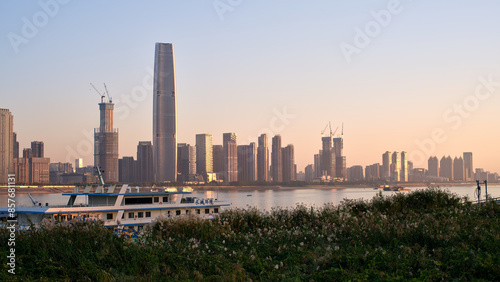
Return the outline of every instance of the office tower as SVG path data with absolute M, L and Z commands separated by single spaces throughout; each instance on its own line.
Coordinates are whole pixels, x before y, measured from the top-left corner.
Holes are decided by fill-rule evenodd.
M 19 158 L 19 142 L 17 140 L 17 135 L 14 131 L 13 134 L 13 158 Z
M 392 154 L 391 164 L 390 169 L 390 179 L 393 181 L 400 181 L 400 173 L 401 165 L 398 151 L 394 151 Z
M 238 172 L 237 149 L 237 142 L 236 133 L 223 133 L 223 142 L 224 164 L 224 181 L 228 183 L 230 182 L 234 182 L 238 181 Z
M 23 158 L 15 158 L 12 163 L 13 171 L 16 176 L 16 181 L 21 184 L 48 184 L 50 181 L 50 172 L 49 168 L 50 164 L 50 159 L 46 158 L 34 157 L 31 148 L 25 148 L 23 151 Z
M 196 170 L 197 166 L 196 159 L 197 155 L 196 151 L 196 147 L 188 144 L 182 143 L 177 144 L 178 149 L 177 156 L 178 163 L 177 166 L 179 174 L 179 181 L 190 181 L 190 178 L 196 174 Z
M 464 167 L 465 181 L 471 181 L 474 179 L 473 164 L 473 159 L 472 152 L 464 152 L 463 155 Z
M 124 157 L 120 159 L 119 160 L 119 181 L 120 183 L 129 184 L 136 182 L 135 178 L 136 170 L 136 162 L 133 157 Z
M 83 159 L 81 158 L 77 158 L 79 159 L 75 159 L 75 172 L 78 172 L 79 170 L 79 169 L 83 168 Z
M 139 141 L 137 148 L 137 152 L 136 175 L 136 182 L 141 183 L 150 183 L 154 182 L 154 172 L 153 149 L 153 144 L 149 141 Z
M 335 173 L 335 177 L 338 178 L 346 179 L 347 175 L 346 158 L 343 154 L 343 138 L 342 136 L 337 138 L 333 138 L 334 149 L 335 155 L 335 166 L 336 168 Z
M 310 164 L 305 167 L 305 181 L 307 182 L 311 182 L 313 181 L 315 177 L 314 166 L 313 164 Z
M 253 142 L 248 145 L 241 145 L 237 146 L 238 176 L 238 181 L 242 181 L 253 182 L 257 181 L 257 145 Z
M 430 157 L 428 161 L 428 173 L 427 171 L 428 176 L 437 177 L 441 176 L 439 173 L 440 169 L 439 168 L 439 161 L 437 157 L 435 155 L 434 157 Z
M 196 134 L 196 174 L 203 176 L 204 180 L 208 182 L 208 173 L 214 173 L 213 166 L 214 163 L 213 158 L 213 143 L 211 134 Z
M 411 174 L 414 168 L 413 162 L 411 161 L 407 161 L 408 170 L 408 174 Z
M 103 171 L 103 178 L 105 182 L 115 183 L 119 181 L 118 160 L 118 130 L 113 127 L 113 115 L 114 105 L 111 101 L 105 102 L 103 98 L 100 104 L 99 102 L 100 116 L 100 127 L 94 129 L 94 166 L 98 167 Z
M 216 173 L 223 173 L 224 169 L 224 159 L 223 146 L 221 145 L 213 145 L 213 172 Z
M 49 182 L 52 184 L 61 184 L 62 182 L 62 175 L 65 174 L 72 173 L 74 172 L 73 167 L 71 163 L 63 163 L 60 162 L 56 163 L 50 163 L 49 166 Z
M 31 148 L 33 153 L 33 157 L 38 158 L 43 158 L 44 156 L 44 143 L 41 141 L 32 141 L 31 144 Z
M 440 169 L 439 176 L 441 177 L 448 178 L 449 182 L 453 180 L 453 161 L 450 156 L 447 157 L 443 156 L 440 161 Z
M 386 151 L 382 156 L 382 178 L 387 179 L 389 179 L 391 176 L 391 168 L 392 160 L 391 151 Z
M 357 166 L 353 166 L 347 169 L 347 179 L 350 181 L 360 181 L 364 179 L 363 172 L 363 167 L 359 165 L 355 165 Z
M 275 135 L 272 139 L 271 165 L 271 173 L 272 181 L 275 182 L 283 182 L 283 178 L 282 174 L 283 170 L 282 161 L 281 138 L 281 135 Z
M 314 178 L 319 178 L 322 176 L 321 165 L 321 160 L 322 150 L 320 150 L 319 153 L 314 155 L 314 169 L 315 167 L 314 174 Z
M 381 173 L 382 168 L 379 163 L 378 163 L 368 166 L 365 167 L 365 179 L 368 181 L 372 181 L 380 179 L 385 177 L 383 177 L 381 176 L 382 172 Z
M 258 181 L 264 182 L 268 182 L 269 180 L 269 151 L 267 135 L 266 134 L 262 134 L 258 139 L 257 165 L 258 177 L 257 176 Z
M 456 181 L 465 181 L 464 162 L 465 161 L 461 158 L 463 157 L 455 157 L 453 161 L 453 180 Z
M 336 158 L 331 136 L 327 136 L 329 137 L 322 137 L 321 164 L 321 173 L 322 175 L 326 175 L 331 177 L 334 178 L 336 174 Z
M 401 164 L 400 177 L 400 181 L 403 182 L 408 182 L 408 176 L 409 172 L 408 163 L 408 155 L 406 151 L 402 151 L 401 154 Z
M 156 43 L 155 48 L 153 100 L 153 142 L 155 181 L 160 182 L 170 181 L 175 183 L 177 175 L 177 139 L 176 137 L 177 131 L 175 71 L 174 54 L 173 44 L 165 43 Z
M 286 147 L 282 148 L 282 164 L 283 172 L 282 174 L 283 182 L 288 182 L 295 181 L 295 175 L 296 173 L 294 157 L 294 146 L 291 144 Z
M 13 149 L 14 147 L 12 143 L 13 141 L 13 116 L 8 109 L 0 109 L 0 183 L 8 183 L 8 174 L 13 172 Z

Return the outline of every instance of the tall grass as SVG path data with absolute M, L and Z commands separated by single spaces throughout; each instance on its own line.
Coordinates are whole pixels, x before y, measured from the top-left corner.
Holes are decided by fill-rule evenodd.
M 114 235 L 100 224 L 73 223 L 69 224 L 49 224 L 40 229 L 18 234 L 16 249 L 18 270 L 17 279 L 124 280 L 205 280 L 209 281 L 230 280 L 279 280 L 291 278 L 302 280 L 334 280 L 421 279 L 425 280 L 452 279 L 468 280 L 473 279 L 496 280 L 500 277 L 500 206 L 493 201 L 477 207 L 453 194 L 437 189 L 427 189 L 386 197 L 377 196 L 370 201 L 346 200 L 338 206 L 326 205 L 319 207 L 298 206 L 293 209 L 276 208 L 268 212 L 262 212 L 255 209 L 228 209 L 213 221 L 203 221 L 194 217 L 160 219 L 146 229 L 140 241 L 134 244 Z M 5 264 L 0 275 L 1 280 L 12 279 Z M 0 241 L 6 242 L 8 233 L 4 229 L 0 233 Z M 0 248 L 0 255 L 6 258 L 7 250 Z

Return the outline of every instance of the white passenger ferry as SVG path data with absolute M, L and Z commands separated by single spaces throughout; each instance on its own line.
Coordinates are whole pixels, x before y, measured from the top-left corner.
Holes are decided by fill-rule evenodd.
M 207 220 L 212 219 L 220 212 L 221 208 L 229 205 L 212 198 L 201 198 L 190 196 L 192 191 L 190 187 L 179 188 L 131 187 L 126 184 L 122 185 L 104 185 L 100 176 L 101 184 L 97 185 L 75 186 L 73 193 L 63 193 L 62 196 L 70 196 L 67 205 L 61 206 L 42 205 L 33 199 L 33 206 L 16 206 L 17 224 L 20 228 L 26 228 L 32 224 L 36 226 L 44 219 L 52 219 L 58 221 L 66 221 L 74 219 L 85 221 L 90 220 L 101 220 L 107 228 L 134 228 L 139 229 L 144 225 L 151 223 L 153 219 L 160 217 L 173 217 L 194 215 Z M 1 218 L 8 219 L 8 207 L 0 207 Z

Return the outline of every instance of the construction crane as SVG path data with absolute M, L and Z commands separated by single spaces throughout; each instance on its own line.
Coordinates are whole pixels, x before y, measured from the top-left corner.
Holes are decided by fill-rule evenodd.
M 321 134 L 322 136 L 327 129 L 329 125 L 328 123 L 322 131 Z
M 101 99 L 101 103 L 104 103 L 104 99 L 105 95 L 104 95 L 98 91 L 96 87 L 91 83 L 90 84 L 99 95 L 100 95 Z
M 330 135 L 333 136 L 334 136 L 337 131 L 338 131 L 339 127 L 338 125 L 337 127 L 333 133 L 333 134 Z
M 108 102 L 111 103 L 112 103 L 112 99 L 109 95 L 109 92 L 108 91 L 105 83 L 103 83 L 104 85 L 104 89 L 105 87 L 106 94 L 108 98 Z

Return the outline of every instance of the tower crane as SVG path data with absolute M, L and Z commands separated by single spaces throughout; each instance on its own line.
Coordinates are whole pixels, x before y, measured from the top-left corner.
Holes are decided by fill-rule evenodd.
M 108 91 L 105 83 L 103 83 L 104 85 L 105 91 L 108 98 L 109 103 L 112 103 L 112 99 L 109 95 L 109 92 Z
M 329 125 L 328 123 L 323 130 L 322 129 L 321 135 L 323 135 L 327 129 Z
M 100 95 L 101 99 L 101 103 L 104 103 L 104 99 L 105 95 L 101 94 L 97 89 L 91 82 L 90 84 L 99 95 Z

